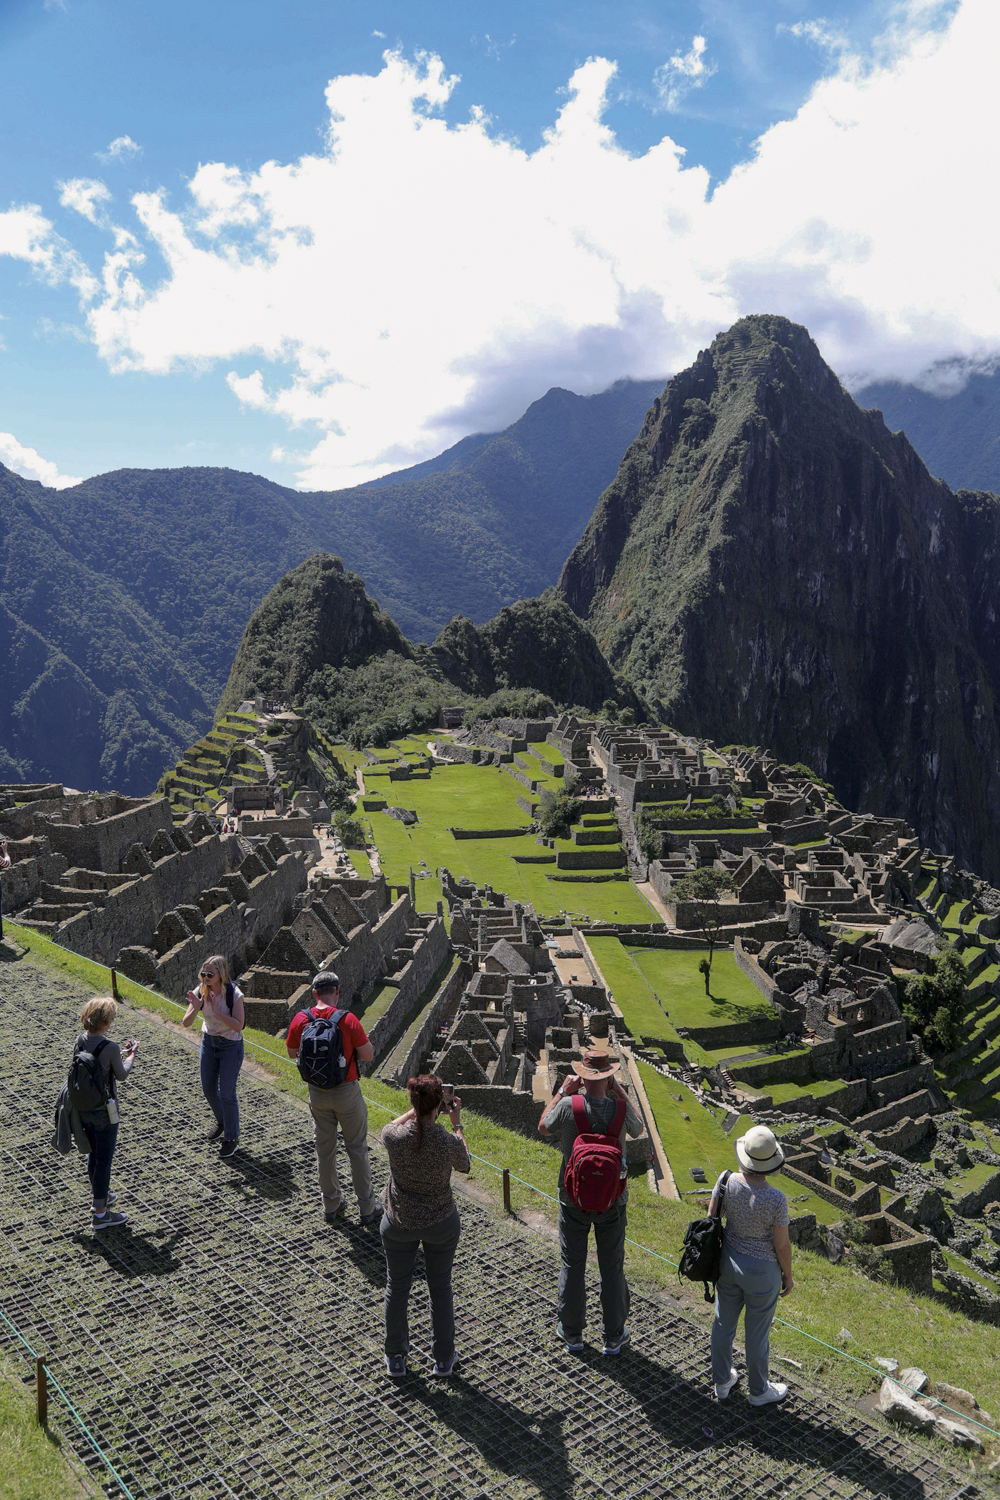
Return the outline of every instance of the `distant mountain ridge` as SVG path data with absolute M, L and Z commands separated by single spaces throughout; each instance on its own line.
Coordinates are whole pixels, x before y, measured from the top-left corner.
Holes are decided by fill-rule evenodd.
M 356 571 L 410 640 L 429 642 L 456 613 L 483 623 L 505 606 L 550 587 L 661 383 L 620 382 L 601 395 L 582 397 L 554 388 L 502 434 L 474 436 L 427 464 L 345 492 L 303 493 L 228 469 L 119 470 L 56 492 L 0 467 L 0 779 L 61 779 L 72 785 L 143 793 L 210 722 L 248 619 L 276 582 L 314 552 L 337 552 Z
M 934 396 L 912 385 L 896 382 L 875 382 L 855 392 L 855 398 L 862 407 L 880 409 L 890 430 L 903 430 L 933 475 L 943 478 L 952 488 L 984 489 L 1000 494 L 1000 370 L 991 374 L 974 374 L 959 393 L 951 396 Z
M 954 850 L 962 862 L 994 880 L 1000 873 L 1000 497 L 985 492 L 954 491 L 930 474 L 904 435 L 890 433 L 878 412 L 860 410 L 825 363 L 806 330 L 776 316 L 742 318 L 671 383 L 654 405 L 561 575 L 560 589 L 573 608 L 590 623 L 609 663 L 629 677 L 665 721 L 717 741 L 760 744 L 787 762 L 803 761 L 828 778 L 845 804 L 906 817 L 929 847 Z

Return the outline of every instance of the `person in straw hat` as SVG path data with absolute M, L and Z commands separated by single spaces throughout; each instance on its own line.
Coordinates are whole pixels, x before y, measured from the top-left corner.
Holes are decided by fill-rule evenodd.
M 559 1229 L 561 1264 L 558 1291 L 558 1334 L 571 1352 L 584 1351 L 583 1329 L 586 1319 L 585 1277 L 589 1235 L 593 1226 L 600 1274 L 603 1321 L 603 1354 L 616 1356 L 631 1339 L 626 1324 L 630 1298 L 624 1272 L 624 1250 L 627 1220 L 627 1178 L 624 1151 L 625 1134 L 635 1137 L 642 1133 L 643 1124 L 616 1078 L 619 1066 L 605 1048 L 584 1049 L 581 1060 L 572 1062 L 573 1076 L 565 1078 L 539 1122 L 538 1131 L 562 1147 L 563 1159 L 559 1175 Z M 613 1128 L 620 1102 L 625 1106 L 618 1139 L 621 1147 L 620 1196 L 604 1212 L 585 1212 L 572 1201 L 565 1185 L 566 1169 L 580 1130 L 573 1110 L 573 1095 L 582 1093 L 588 1132 L 606 1134 Z
M 793 1282 L 788 1203 L 784 1194 L 766 1180 L 784 1164 L 784 1152 L 771 1130 L 758 1124 L 735 1142 L 735 1151 L 742 1170 L 729 1176 L 723 1189 L 721 1176 L 713 1192 L 709 1212 L 724 1214 L 722 1259 L 711 1338 L 712 1376 L 718 1400 L 726 1399 L 740 1377 L 732 1362 L 733 1342 L 741 1310 L 745 1309 L 744 1335 L 750 1405 L 761 1406 L 785 1399 L 787 1385 L 769 1381 L 769 1335 L 778 1299 L 791 1293 Z

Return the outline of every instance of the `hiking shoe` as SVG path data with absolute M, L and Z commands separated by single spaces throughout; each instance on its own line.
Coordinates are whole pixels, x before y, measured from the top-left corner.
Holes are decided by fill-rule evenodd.
M 104 1230 L 122 1225 L 128 1222 L 128 1216 L 123 1213 L 108 1210 L 100 1217 L 96 1213 L 92 1215 L 92 1228 L 96 1231 Z
M 603 1355 L 616 1356 L 620 1354 L 622 1349 L 631 1343 L 631 1336 L 629 1331 L 626 1326 L 619 1338 L 615 1339 L 609 1339 L 605 1337 L 603 1345 Z
M 219 1154 L 221 1159 L 227 1160 L 235 1156 L 239 1150 L 239 1140 L 234 1140 L 224 1139 Z
M 324 1212 L 324 1217 L 327 1224 L 334 1224 L 344 1220 L 346 1213 L 345 1207 L 342 1203 L 334 1210 Z
M 106 1208 L 111 1208 L 118 1202 L 117 1195 L 113 1192 L 109 1192 L 106 1197 L 105 1204 Z
M 385 1361 L 387 1374 L 393 1378 L 403 1378 L 406 1374 L 406 1362 L 405 1355 L 401 1355 L 387 1356 Z
M 453 1352 L 450 1358 L 443 1363 L 435 1362 L 432 1372 L 432 1375 L 436 1377 L 450 1377 L 453 1373 L 458 1360 L 458 1356 L 457 1352 Z
M 762 1406 L 783 1401 L 789 1392 L 786 1384 L 769 1382 L 761 1395 L 749 1395 L 748 1400 L 751 1406 Z
M 361 1227 L 368 1228 L 380 1223 L 382 1215 L 380 1210 L 374 1210 L 371 1214 L 365 1215 L 361 1215 L 360 1220 Z
M 559 1338 L 564 1341 L 567 1349 L 571 1352 L 583 1352 L 585 1346 L 582 1334 L 570 1335 L 565 1332 L 561 1323 L 557 1324 L 557 1333 Z
M 220 1124 L 216 1124 L 207 1134 L 206 1138 L 208 1142 L 213 1142 L 220 1139 L 223 1135 L 224 1131 L 224 1127 Z
M 730 1376 L 727 1381 L 715 1384 L 715 1392 L 718 1400 L 725 1400 L 739 1380 L 739 1373 L 735 1368 L 731 1368 Z

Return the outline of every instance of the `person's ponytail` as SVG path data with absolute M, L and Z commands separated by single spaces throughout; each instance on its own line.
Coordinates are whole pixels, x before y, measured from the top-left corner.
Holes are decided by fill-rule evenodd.
M 411 1077 L 408 1083 L 408 1087 L 411 1105 L 414 1110 L 417 1136 L 417 1150 L 421 1149 L 425 1131 L 427 1125 L 443 1102 L 443 1091 L 442 1080 L 436 1075 L 425 1074 Z

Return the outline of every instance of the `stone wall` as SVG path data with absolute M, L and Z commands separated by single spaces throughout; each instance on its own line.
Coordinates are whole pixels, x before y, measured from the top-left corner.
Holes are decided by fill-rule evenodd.
M 881 1132 L 898 1123 L 906 1117 L 913 1119 L 918 1116 L 932 1113 L 935 1109 L 935 1102 L 930 1092 L 926 1089 L 901 1098 L 888 1105 L 860 1117 L 854 1121 L 855 1128 L 861 1131 Z
M 1000 1171 L 997 1171 L 978 1187 L 965 1193 L 951 1204 L 952 1211 L 966 1217 L 979 1216 L 986 1204 L 993 1201 L 1000 1201 Z
M 624 851 L 605 848 L 587 849 L 559 850 L 557 856 L 557 867 L 562 870 L 615 869 L 622 869 L 627 863 Z
M 381 1058 L 402 1033 L 418 1000 L 450 952 L 450 944 L 443 919 L 435 916 L 427 924 L 424 935 L 415 944 L 412 958 L 393 977 L 398 986 L 398 993 L 368 1034 L 374 1048 L 375 1059 Z
M 421 1070 L 442 1025 L 452 1017 L 457 1009 L 461 996 L 473 975 L 472 965 L 463 959 L 444 983 L 430 1005 L 405 1057 L 397 1064 L 389 1081 L 403 1088 L 408 1079 Z
M 35 831 L 48 837 L 53 850 L 64 855 L 70 865 L 111 872 L 119 871 L 126 852 L 135 844 L 149 845 L 159 830 L 169 833 L 173 826 L 169 802 L 165 797 L 140 801 L 120 812 L 80 824 L 37 818 Z M 115 797 L 113 805 L 133 800 Z M 64 815 L 73 816 L 71 806 Z M 81 810 L 89 805 L 81 800 Z
M 783 1005 L 782 992 L 779 987 L 761 966 L 755 956 L 746 951 L 741 939 L 738 935 L 734 940 L 733 949 L 734 957 L 737 967 L 747 976 L 762 995 L 769 1003 Z
M 813 1152 L 787 1158 L 782 1170 L 784 1175 L 801 1184 L 843 1213 L 858 1217 L 880 1213 L 881 1199 L 878 1185 L 873 1182 L 851 1196 L 841 1192 L 817 1175 L 826 1171 Z

